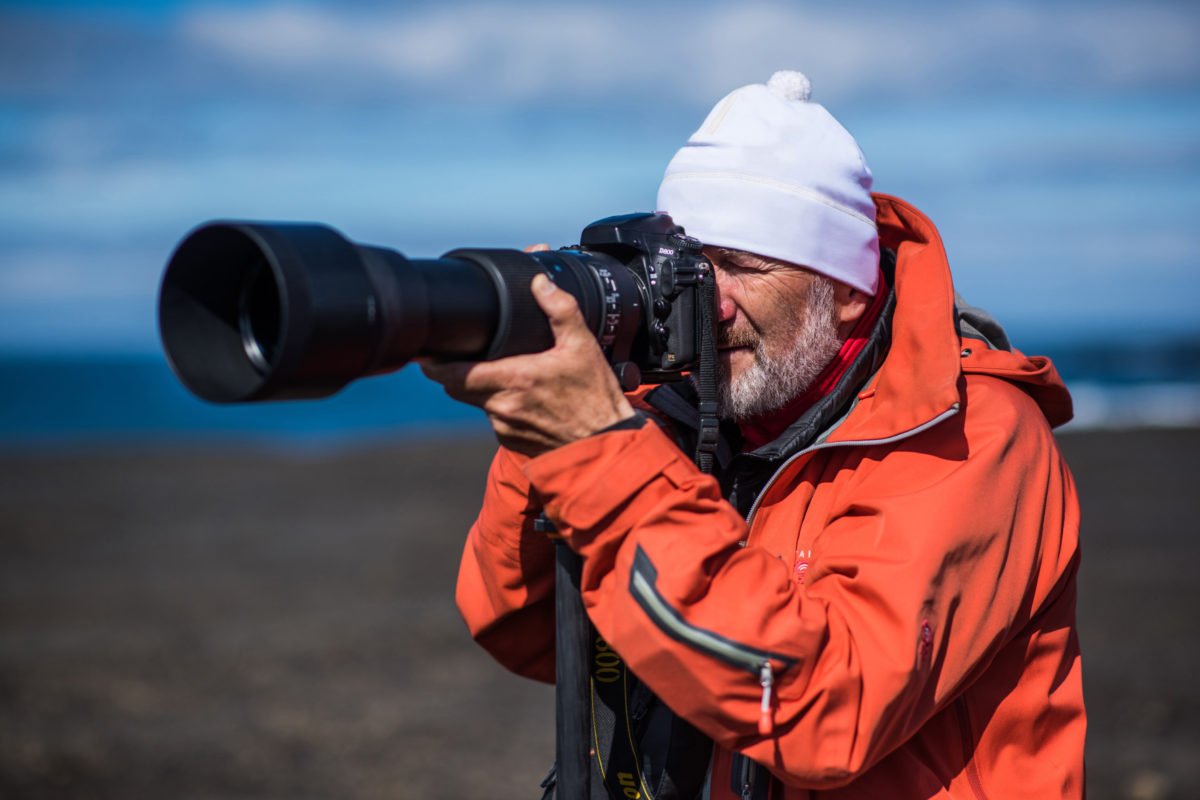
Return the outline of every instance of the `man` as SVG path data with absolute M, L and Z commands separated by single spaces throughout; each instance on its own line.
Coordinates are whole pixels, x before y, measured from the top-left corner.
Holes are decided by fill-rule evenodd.
M 1075 618 L 1078 510 L 1073 483 L 1049 429 L 1071 418 L 1070 399 L 1049 361 L 1012 350 L 998 324 L 956 300 L 942 245 L 931 222 L 900 199 L 870 194 L 871 176 L 854 140 L 822 107 L 809 101 L 808 81 L 797 73 L 777 73 L 768 84 L 743 87 L 721 101 L 668 167 L 658 205 L 704 244 L 717 276 L 725 450 L 714 478 L 700 473 L 671 437 L 687 435 L 689 387 L 669 386 L 624 396 L 570 296 L 538 277 L 532 287 L 553 328 L 557 344 L 548 352 L 487 363 L 426 366 L 451 394 L 487 410 L 500 443 L 478 520 L 470 532 L 461 568 L 457 600 L 475 638 L 507 667 L 537 680 L 553 680 L 553 546 L 532 524 L 541 509 L 583 559 L 582 594 L 595 629 L 664 704 L 715 742 L 705 796 L 895 798 L 1081 796 L 1085 719 Z

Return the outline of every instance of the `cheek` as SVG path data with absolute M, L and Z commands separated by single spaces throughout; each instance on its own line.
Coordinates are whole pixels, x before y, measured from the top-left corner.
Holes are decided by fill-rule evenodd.
M 793 305 L 775 305 L 765 312 L 762 318 L 763 330 L 761 346 L 765 355 L 773 359 L 778 359 L 786 356 L 792 352 L 802 338 L 806 326 L 808 310 L 801 304 Z
M 783 321 L 793 319 L 802 314 L 807 305 L 809 290 L 809 282 L 805 276 L 789 274 L 764 276 L 753 282 L 737 287 L 747 312 L 758 324 L 761 329 L 766 329 Z
M 803 315 L 803 308 L 788 303 L 779 298 L 770 298 L 768 302 L 764 302 L 757 310 L 755 321 L 763 346 L 769 353 L 776 354 L 780 348 L 790 345 L 793 332 Z

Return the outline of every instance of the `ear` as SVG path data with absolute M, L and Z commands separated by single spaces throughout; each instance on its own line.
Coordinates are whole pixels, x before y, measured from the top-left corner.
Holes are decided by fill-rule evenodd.
M 855 324 L 862 317 L 869 305 L 872 297 L 846 284 L 835 281 L 834 299 L 839 336 L 843 339 L 849 336 Z

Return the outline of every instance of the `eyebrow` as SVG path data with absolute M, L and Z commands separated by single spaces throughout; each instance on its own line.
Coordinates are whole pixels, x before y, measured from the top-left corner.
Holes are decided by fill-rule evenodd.
M 715 247 L 713 250 L 715 254 L 720 260 L 733 262 L 736 266 L 750 267 L 770 264 L 769 260 L 750 252 L 721 247 Z

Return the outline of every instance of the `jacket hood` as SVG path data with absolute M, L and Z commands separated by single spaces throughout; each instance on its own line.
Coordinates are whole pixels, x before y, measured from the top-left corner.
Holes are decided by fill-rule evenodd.
M 922 427 L 958 408 L 961 394 L 960 383 L 963 374 L 991 375 L 1017 385 L 1036 401 L 1052 427 L 1062 424 L 1073 416 L 1070 395 L 1048 357 L 1028 357 L 1011 346 L 1002 328 L 983 311 L 971 307 L 956 296 L 945 251 L 938 230 L 926 216 L 909 204 L 890 195 L 874 194 L 881 247 L 896 252 L 895 282 L 896 303 L 892 323 L 890 349 L 875 377 L 859 395 L 857 405 L 845 421 L 827 439 L 831 442 L 888 439 Z
M 818 440 L 833 444 L 853 444 L 894 440 L 925 428 L 957 412 L 961 405 L 964 374 L 988 375 L 1016 385 L 1033 398 L 1052 427 L 1068 422 L 1073 415 L 1070 395 L 1048 357 L 1028 357 L 1012 347 L 1002 327 L 986 312 L 968 304 L 955 293 L 944 248 L 935 226 L 924 214 L 898 198 L 874 193 L 882 254 L 895 253 L 894 264 L 887 262 L 884 272 L 893 276 L 890 297 L 865 349 L 835 388 L 772 441 L 747 455 L 769 462 L 781 461 Z M 635 394 L 635 406 L 655 410 L 694 432 L 699 427 L 695 391 L 688 383 L 641 387 Z M 717 461 L 724 467 L 737 451 L 723 435 Z

